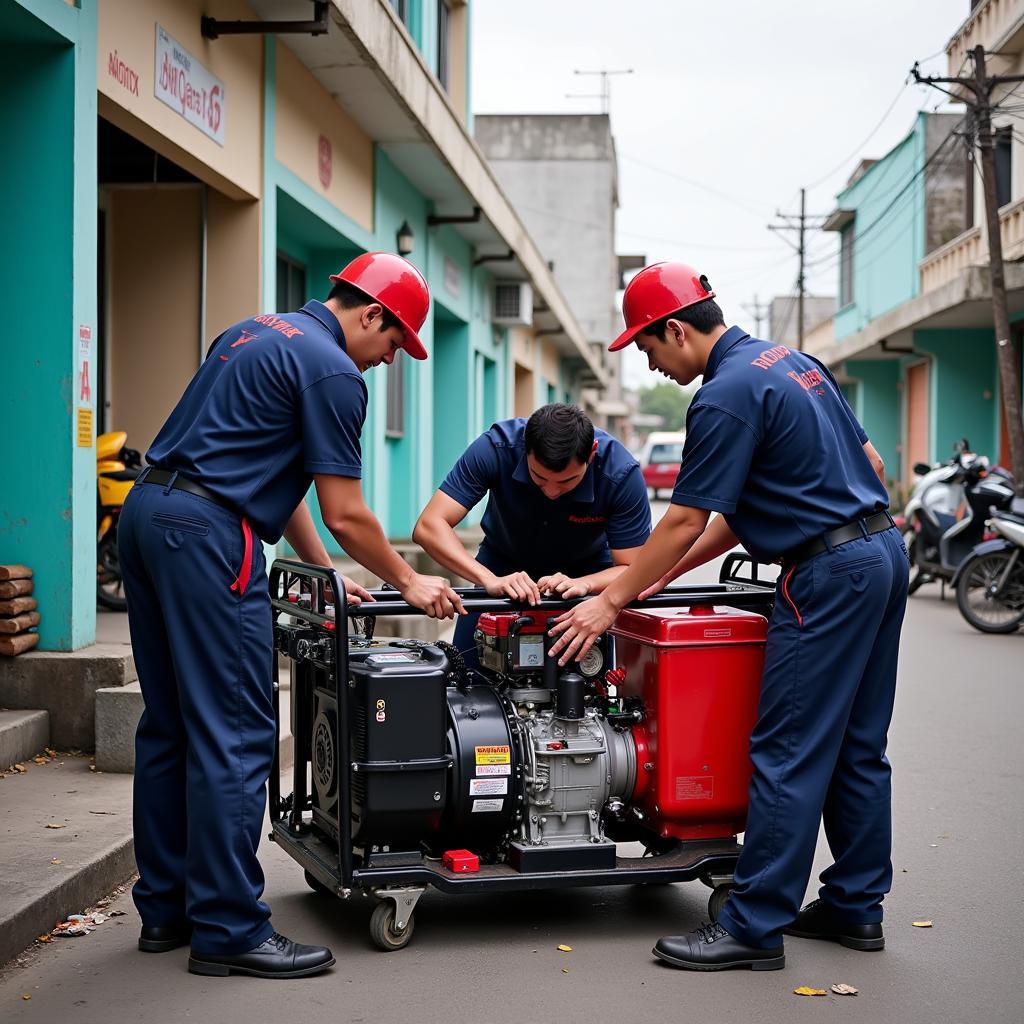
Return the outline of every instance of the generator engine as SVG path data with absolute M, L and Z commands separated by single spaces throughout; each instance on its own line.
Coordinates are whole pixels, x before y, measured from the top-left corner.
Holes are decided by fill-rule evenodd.
M 352 838 L 367 863 L 398 863 L 451 850 L 471 850 L 483 863 L 504 864 L 520 872 L 590 871 L 616 868 L 616 840 L 640 840 L 651 850 L 662 850 L 666 841 L 734 836 L 744 825 L 750 767 L 746 749 L 756 712 L 766 632 L 764 617 L 732 608 L 691 607 L 666 611 L 626 611 L 581 662 L 561 668 L 549 657 L 551 613 L 533 610 L 481 614 L 474 638 L 480 669 L 467 671 L 458 652 L 448 644 L 350 636 L 348 672 L 352 762 Z M 333 760 L 338 716 L 328 674 L 313 674 L 309 696 L 293 697 L 293 728 L 311 730 L 313 828 L 338 838 L 338 770 Z M 307 720 L 297 720 L 295 708 L 308 700 L 312 706 Z

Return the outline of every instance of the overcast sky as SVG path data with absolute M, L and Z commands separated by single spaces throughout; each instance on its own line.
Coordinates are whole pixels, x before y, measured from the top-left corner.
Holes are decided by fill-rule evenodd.
M 795 253 L 766 227 L 777 211 L 797 212 L 799 187 L 806 186 L 808 213 L 827 213 L 861 156 L 881 157 L 910 131 L 917 111 L 939 107 L 941 94 L 922 86 L 903 84 L 915 59 L 932 74 L 947 74 L 943 47 L 969 13 L 970 0 L 867 0 L 839 3 L 828 0 L 721 0 L 698 3 L 691 0 L 476 0 L 472 6 L 472 102 L 475 113 L 598 112 L 598 98 L 567 98 L 566 93 L 598 93 L 598 78 L 573 75 L 573 69 L 635 69 L 612 80 L 611 115 L 619 162 L 618 252 L 689 262 L 710 277 L 729 322 L 755 327 L 743 306 L 793 292 L 797 266 Z M 807 291 L 816 294 L 837 293 L 837 234 L 813 231 L 808 237 Z M 631 346 L 626 362 L 627 384 L 649 384 L 644 362 Z

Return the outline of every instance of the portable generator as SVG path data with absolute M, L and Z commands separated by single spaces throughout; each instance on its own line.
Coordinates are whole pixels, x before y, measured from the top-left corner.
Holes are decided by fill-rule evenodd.
M 387 589 L 349 615 L 340 578 L 331 570 L 278 559 L 271 570 L 276 649 L 290 661 L 293 792 L 282 798 L 278 763 L 270 776 L 272 836 L 302 867 L 313 890 L 346 898 L 359 891 L 379 898 L 370 923 L 371 938 L 380 949 L 400 950 L 411 938 L 415 904 L 428 885 L 449 893 L 699 880 L 713 888 L 708 910 L 713 920 L 728 893 L 746 817 L 750 734 L 754 725 L 773 588 L 753 577 L 741 580 L 734 572 L 745 556 L 730 556 L 718 586 L 670 588 L 624 610 L 582 661 L 561 667 L 547 654 L 554 617 L 580 600 L 546 600 L 529 609 L 469 587 L 458 591 L 468 612 L 481 612 L 474 638 L 480 669 L 468 672 L 461 653 L 445 642 L 373 637 L 377 617 L 422 615 Z M 624 856 L 617 843 L 642 843 L 644 857 Z M 275 715 L 279 686 L 275 659 Z

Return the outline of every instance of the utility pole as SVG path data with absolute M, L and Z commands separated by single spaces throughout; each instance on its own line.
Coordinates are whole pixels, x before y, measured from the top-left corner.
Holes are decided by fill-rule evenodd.
M 796 231 L 798 240 L 796 244 L 784 236 L 784 240 L 798 253 L 797 297 L 798 306 L 797 329 L 797 348 L 802 350 L 804 341 L 805 264 L 806 260 L 805 234 L 809 222 L 818 222 L 810 226 L 817 227 L 827 219 L 825 215 L 807 215 L 805 207 L 806 189 L 800 188 L 800 215 L 785 215 L 777 210 L 776 215 L 783 223 L 768 225 L 768 229 L 777 233 L 792 231 Z
M 600 76 L 600 92 L 596 94 L 566 94 L 566 98 L 599 98 L 601 102 L 601 113 L 606 114 L 610 112 L 610 76 L 623 75 L 629 75 L 634 73 L 634 68 L 623 69 L 574 70 L 574 75 L 595 75 Z
M 744 311 L 754 318 L 756 335 L 759 339 L 763 337 L 761 330 L 765 317 L 770 307 L 768 303 L 761 304 L 756 293 L 753 302 L 754 303 L 741 305 Z
M 911 72 L 917 83 L 930 85 L 966 103 L 977 126 L 977 145 L 980 152 L 989 252 L 990 278 L 1000 386 L 1008 429 L 1012 470 L 1018 494 L 1024 494 L 1024 423 L 1022 419 L 1020 395 L 1021 378 L 1019 362 L 1013 345 L 1009 322 L 996 183 L 994 144 L 991 122 L 993 90 L 999 85 L 1024 81 L 1024 75 L 989 76 L 986 71 L 985 50 L 981 44 L 971 51 L 974 63 L 974 75 L 967 77 L 921 76 L 916 62 Z M 941 88 L 941 83 L 959 86 L 969 93 L 967 98 Z

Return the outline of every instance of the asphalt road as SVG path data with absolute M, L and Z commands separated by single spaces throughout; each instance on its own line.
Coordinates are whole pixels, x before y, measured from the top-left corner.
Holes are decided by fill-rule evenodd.
M 649 951 L 658 935 L 686 930 L 704 917 L 708 890 L 698 883 L 650 887 L 618 887 L 506 896 L 447 897 L 431 892 L 420 901 L 412 943 L 397 955 L 376 952 L 366 936 L 371 902 L 362 898 L 346 903 L 313 895 L 290 859 L 269 842 L 264 844 L 267 890 L 277 929 L 300 940 L 330 944 L 339 962 L 328 976 L 296 982 L 198 978 L 185 973 L 187 950 L 156 956 L 134 951 L 139 922 L 129 897 L 115 904 L 129 912 L 84 938 L 63 940 L 41 949 L 27 967 L 11 970 L 0 981 L 0 1020 L 163 1023 L 188 1020 L 224 1022 L 302 1021 L 530 1024 L 536 1022 L 750 1021 L 765 1024 L 810 1020 L 890 1022 L 1014 1022 L 1024 1021 L 1024 991 L 1021 984 L 1024 822 L 1024 745 L 1019 734 L 1024 717 L 1024 635 L 988 638 L 971 630 L 933 586 L 912 599 L 904 633 L 899 692 L 890 749 L 895 775 L 895 885 L 886 905 L 886 952 L 860 953 L 823 943 L 789 938 L 784 972 L 695 974 L 673 970 L 653 961 Z M 857 997 L 802 998 L 792 993 L 798 985 L 826 988 L 840 981 L 857 987 Z M 820 841 L 815 872 L 827 865 L 827 847 Z M 928 930 L 912 927 L 920 919 L 934 922 Z

